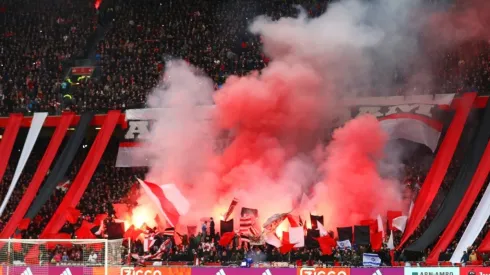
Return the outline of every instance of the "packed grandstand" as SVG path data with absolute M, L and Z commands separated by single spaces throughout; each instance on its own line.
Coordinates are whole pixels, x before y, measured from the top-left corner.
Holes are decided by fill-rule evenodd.
M 490 166 L 490 106 L 486 94 L 490 86 L 490 37 L 474 37 L 431 54 L 430 74 L 434 76 L 430 85 L 408 79 L 409 72 L 390 72 L 392 94 L 370 92 L 380 87 L 372 84 L 363 95 L 341 99 L 348 113 L 335 118 L 335 129 L 315 128 L 322 140 L 311 144 L 326 146 L 325 160 L 335 154 L 343 136 L 336 128 L 358 118 L 367 126 L 376 118 L 372 131 L 383 128 L 390 138 L 382 145 L 394 151 L 403 146 L 403 154 L 397 155 L 397 166 L 383 165 L 379 177 L 396 181 L 400 205 L 388 204 L 377 213 L 367 213 L 348 205 L 349 200 L 328 214 L 312 208 L 312 202 L 319 199 L 320 188 L 311 182 L 296 190 L 288 209 L 266 211 L 249 199 L 253 191 L 230 192 L 230 181 L 238 181 L 234 168 L 257 160 L 265 171 L 279 177 L 277 150 L 255 160 L 254 150 L 278 146 L 270 139 L 243 153 L 238 127 L 258 136 L 285 133 L 303 144 L 305 128 L 290 124 L 282 128 L 267 120 L 258 125 L 252 124 L 269 114 L 257 112 L 251 119 L 221 120 L 219 136 L 212 153 L 224 158 L 219 168 L 212 167 L 226 184 L 198 187 L 185 181 L 197 178 L 172 175 L 182 183 L 157 182 L 167 176 L 155 177 L 155 156 L 143 155 L 144 146 L 157 151 L 159 142 L 176 147 L 176 143 L 164 143 L 155 133 L 168 133 L 159 127 L 165 123 L 166 107 L 152 103 L 150 94 L 158 93 L 162 76 L 174 61 L 174 67 L 194 65 L 210 77 L 212 93 L 230 93 L 228 86 L 238 82 L 234 77 L 271 67 L 274 61 L 263 52 L 264 37 L 248 32 L 252 18 L 265 14 L 275 20 L 298 15 L 301 5 L 308 17 L 317 18 L 338 1 L 314 0 L 295 1 L 137 0 L 70 1 L 50 0 L 6 0 L 0 4 L 3 37 L 0 41 L 0 198 L 0 265 L 105 265 L 108 259 L 101 248 L 90 243 L 67 245 L 63 240 L 120 240 L 116 265 L 155 265 L 248 266 L 252 265 L 289 267 L 304 266 L 419 266 L 488 265 L 490 248 L 489 218 L 490 190 L 487 179 Z M 262 100 L 239 105 L 227 102 L 231 98 L 217 95 L 215 105 L 193 101 L 195 110 L 207 120 L 232 109 L 264 104 Z M 136 221 L 142 197 L 152 201 L 151 220 Z M 199 160 L 205 159 L 186 150 L 207 150 L 190 145 L 168 155 L 177 167 L 183 161 L 174 154 L 189 154 Z M 226 194 L 211 206 L 197 194 Z M 382 160 L 377 151 L 366 151 L 366 161 Z M 388 192 L 385 183 L 364 194 Z M 433 9 L 451 4 L 442 1 L 428 1 Z M 358 140 L 382 138 L 361 131 Z M 274 106 L 291 117 L 298 114 L 278 104 Z M 339 220 L 331 216 L 351 215 L 355 211 L 356 218 Z M 195 134 L 190 131 L 172 136 L 177 139 Z M 184 143 L 196 143 L 209 138 L 180 140 Z M 343 169 L 322 164 L 318 170 Z M 52 242 L 27 242 L 40 239 L 56 239 Z M 189 170 L 203 168 L 193 162 Z M 176 79 L 185 73 L 169 74 Z M 215 181 L 203 178 L 203 185 Z M 185 60 L 180 66 L 173 58 Z M 181 125 L 190 125 L 186 116 Z M 204 214 L 195 208 L 210 210 Z M 372 145 L 367 141 L 359 147 Z M 285 117 L 273 117 L 280 122 Z M 262 180 L 251 176 L 248 180 Z

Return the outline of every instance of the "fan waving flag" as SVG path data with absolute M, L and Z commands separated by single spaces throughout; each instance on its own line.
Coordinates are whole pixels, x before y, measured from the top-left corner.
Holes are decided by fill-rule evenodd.
M 275 232 L 275 231 L 280 224 L 287 218 L 288 214 L 289 213 L 278 213 L 280 214 L 275 214 L 267 219 L 267 220 L 263 225 L 262 227 L 266 230 L 270 232 Z
M 189 211 L 190 205 L 188 201 L 182 194 L 178 188 L 173 184 L 165 184 L 160 186 L 154 183 L 137 179 L 146 193 L 153 202 L 164 216 L 167 221 L 169 226 L 174 227 L 177 225 L 180 216 L 185 215 Z

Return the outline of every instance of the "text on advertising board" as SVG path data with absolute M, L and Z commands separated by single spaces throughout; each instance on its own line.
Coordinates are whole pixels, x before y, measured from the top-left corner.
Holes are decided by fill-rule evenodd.
M 192 275 L 296 275 L 296 268 L 226 268 L 192 268 Z
M 407 275 L 459 275 L 459 268 L 455 267 L 405 267 L 404 270 L 404 274 Z
M 120 275 L 191 275 L 191 268 L 165 267 L 158 267 L 160 268 L 155 267 L 141 268 L 126 267 L 122 267 L 120 270 Z
M 298 270 L 298 274 L 301 275 L 350 275 L 350 269 L 346 268 L 302 268 Z

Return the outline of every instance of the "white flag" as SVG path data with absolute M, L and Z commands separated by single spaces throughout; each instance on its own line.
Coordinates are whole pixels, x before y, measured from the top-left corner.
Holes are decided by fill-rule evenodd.
M 392 230 L 389 238 L 389 239 L 387 243 L 387 247 L 391 250 L 395 249 L 394 244 L 394 239 L 393 232 Z
M 289 240 L 291 244 L 295 244 L 294 248 L 300 247 L 304 247 L 304 231 L 303 227 L 290 227 L 289 230 Z
M 398 217 L 393 219 L 392 222 L 392 226 L 396 228 L 402 232 L 402 233 L 404 232 L 408 217 L 406 216 L 400 216 Z
M 377 254 L 367 253 L 363 253 L 363 266 L 366 267 L 379 267 L 381 264 L 381 260 Z
M 317 222 L 317 229 L 319 230 L 320 236 L 321 237 L 325 236 L 329 233 L 327 231 L 322 224 L 318 221 Z
M 385 234 L 383 223 L 381 216 L 382 215 L 378 215 L 377 218 L 378 227 L 378 231 L 382 232 L 382 235 L 384 238 Z

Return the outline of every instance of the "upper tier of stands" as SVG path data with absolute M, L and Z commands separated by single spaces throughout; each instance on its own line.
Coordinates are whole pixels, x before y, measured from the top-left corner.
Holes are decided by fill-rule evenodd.
M 246 28 L 254 17 L 265 14 L 275 19 L 286 16 L 295 16 L 299 11 L 293 6 L 298 4 L 304 7 L 310 16 L 318 16 L 325 11 L 330 1 L 303 0 L 299 1 L 287 0 L 260 1 L 250 0 L 214 1 L 179 0 L 171 1 L 149 0 L 113 0 L 107 9 L 111 11 L 111 24 L 98 24 L 104 19 L 89 0 L 51 1 L 9 0 L 1 4 L 0 21 L 5 22 L 1 28 L 4 37 L 0 41 L 0 114 L 5 115 L 11 112 L 48 111 L 53 114 L 59 113 L 64 106 L 59 92 L 60 85 L 64 80 L 67 68 L 63 68 L 64 61 L 75 59 L 85 51 L 90 52 L 87 40 L 98 28 L 105 33 L 98 44 L 94 46 L 93 63 L 100 68 L 100 74 L 72 88 L 73 104 L 70 108 L 75 111 L 92 110 L 104 112 L 110 109 L 124 109 L 144 106 L 147 95 L 156 84 L 170 57 L 181 58 L 202 69 L 216 84 L 216 88 L 223 84 L 229 75 L 243 75 L 266 66 L 270 60 L 261 51 L 260 38 L 249 33 Z M 469 89 L 485 92 L 490 89 L 490 47 L 488 41 L 471 41 L 457 47 L 433 54 L 432 72 L 434 83 L 433 88 L 423 90 L 410 85 L 410 93 L 452 93 Z M 403 76 L 398 72 L 393 72 L 394 82 L 403 82 Z M 399 94 L 407 88 L 401 85 L 393 94 Z M 376 87 L 365 87 L 369 90 Z
M 72 90 L 74 104 L 71 108 L 79 113 L 88 110 L 104 112 L 110 109 L 124 109 L 145 106 L 146 96 L 156 84 L 170 56 L 181 58 L 203 69 L 216 84 L 216 88 L 223 84 L 229 75 L 243 75 L 266 66 L 271 61 L 261 53 L 260 38 L 247 33 L 247 25 L 257 15 L 266 14 L 274 18 L 297 15 L 297 11 L 292 4 L 301 4 L 312 17 L 325 12 L 329 1 L 303 0 L 299 1 L 285 0 L 258 1 L 252 0 L 219 1 L 215 0 L 117 0 L 113 1 L 113 23 L 102 26 L 98 24 L 99 15 L 93 6 L 93 1 L 83 0 L 5 0 L 0 5 L 1 36 L 0 47 L 0 115 L 4 116 L 12 112 L 47 111 L 54 115 L 63 109 L 59 89 L 65 77 L 64 61 L 76 59 L 86 51 L 88 37 L 99 28 L 104 28 L 105 36 L 96 46 L 95 63 L 100 67 L 101 75 L 83 82 Z M 419 91 L 424 92 L 452 93 L 471 88 L 484 93 L 490 90 L 490 44 L 486 41 L 474 41 L 444 52 L 436 53 L 433 69 L 436 91 Z M 133 182 L 132 176 L 143 175 L 146 169 L 114 168 L 114 162 L 118 141 L 113 140 L 95 174 L 79 208 L 86 219 L 92 220 L 96 214 L 111 212 L 111 204 L 123 201 Z M 22 235 L 26 238 L 37 238 L 40 231 L 55 210 L 64 194 L 58 190 L 42 210 L 37 220 Z M 428 167 L 420 167 L 419 159 L 428 157 L 422 154 L 406 162 L 406 184 L 415 191 L 419 188 Z M 14 193 L 4 214 L 0 219 L 0 230 L 8 219 L 31 178 L 36 162 L 31 160 L 19 182 L 19 187 Z M 14 155 L 0 186 L 0 197 L 4 197 L 12 178 L 17 156 L 14 149 Z M 447 188 L 458 169 L 455 160 L 445 181 L 444 188 Z M 350 262 L 352 257 L 359 257 L 361 251 L 357 250 L 347 255 L 336 255 L 339 261 Z M 304 250 L 296 258 L 317 258 L 317 252 Z M 39 144 L 31 158 L 39 160 L 46 145 Z M 85 153 L 82 149 L 71 170 L 76 171 L 83 160 Z M 210 261 L 234 255 L 207 255 Z M 184 253 L 191 258 L 190 245 Z M 438 206 L 434 205 L 427 222 Z M 67 180 L 73 179 L 74 173 L 67 175 Z M 69 230 L 73 230 L 80 226 L 81 221 Z M 398 259 L 403 260 L 403 255 L 397 255 Z M 199 246 L 199 253 L 204 253 Z

